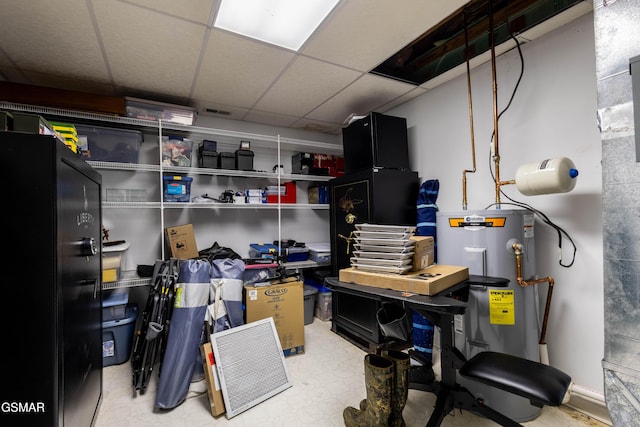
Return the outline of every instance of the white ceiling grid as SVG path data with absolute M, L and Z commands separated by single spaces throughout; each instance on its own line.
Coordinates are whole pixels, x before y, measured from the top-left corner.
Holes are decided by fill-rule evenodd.
M 344 121 L 352 113 L 362 115 L 374 110 L 382 112 L 423 93 L 431 86 L 418 87 L 367 73 L 407 44 L 465 4 L 468 0 L 342 0 L 299 51 L 294 52 L 212 27 L 219 0 L 67 0 L 63 1 L 37 0 L 22 1 L 0 0 L 0 80 L 108 95 L 131 96 L 189 106 L 204 114 L 204 108 L 222 111 L 225 118 L 339 134 Z

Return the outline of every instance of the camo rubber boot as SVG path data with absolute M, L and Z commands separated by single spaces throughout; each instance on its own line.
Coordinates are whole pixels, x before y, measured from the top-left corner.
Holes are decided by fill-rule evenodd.
M 391 410 L 391 405 L 393 382 L 393 373 L 394 367 L 393 362 L 381 356 L 373 354 L 367 354 L 364 360 L 364 366 L 366 389 L 366 406 L 363 411 L 352 407 L 347 407 L 343 412 L 343 417 L 346 427 L 387 427 Z
M 402 413 L 407 401 L 408 395 L 409 376 L 410 364 L 410 356 L 406 353 L 394 350 L 388 350 L 384 356 L 393 363 L 394 371 L 391 404 L 391 412 L 388 423 L 388 427 L 405 427 L 406 424 L 402 416 Z

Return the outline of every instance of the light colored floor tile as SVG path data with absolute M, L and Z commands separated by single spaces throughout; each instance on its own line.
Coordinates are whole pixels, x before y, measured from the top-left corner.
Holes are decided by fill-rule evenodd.
M 260 427 L 337 427 L 344 426 L 342 411 L 347 406 L 358 407 L 359 401 L 365 397 L 364 372 L 363 360 L 365 352 L 332 332 L 330 323 L 314 319 L 313 323 L 305 326 L 305 354 L 285 358 L 294 386 L 228 420 L 224 414 L 214 419 L 209 411 L 209 405 L 204 382 L 193 383 L 185 402 L 173 410 L 165 411 L 154 411 L 157 376 L 153 377 L 145 395 L 135 394 L 131 382 L 131 367 L 129 363 L 104 368 L 103 400 L 96 427 L 201 427 L 207 426 Z M 545 407 L 535 420 L 523 423 L 527 427 L 603 427 L 604 425 L 566 407 L 555 408 Z M 425 426 L 435 403 L 435 398 L 433 394 L 411 389 L 403 415 L 408 427 Z M 454 411 L 446 417 L 442 427 L 473 427 L 496 426 L 493 422 L 466 412 Z

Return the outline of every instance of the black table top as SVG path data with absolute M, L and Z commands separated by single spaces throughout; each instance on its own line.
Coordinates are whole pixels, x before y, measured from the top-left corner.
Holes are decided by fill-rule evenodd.
M 330 288 L 338 288 L 344 290 L 402 301 L 409 304 L 409 306 L 417 311 L 425 311 L 449 315 L 464 314 L 467 304 L 460 300 L 454 298 L 452 294 L 470 285 L 469 280 L 463 281 L 435 295 L 426 295 L 383 288 L 369 286 L 340 281 L 337 277 L 326 277 L 325 284 Z

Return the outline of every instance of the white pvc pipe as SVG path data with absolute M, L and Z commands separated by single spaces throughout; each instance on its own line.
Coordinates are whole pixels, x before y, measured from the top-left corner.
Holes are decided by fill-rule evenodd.
M 577 396 L 593 402 L 599 404 L 604 405 L 605 401 L 604 395 L 592 390 L 572 383 L 570 387 L 571 393 Z

